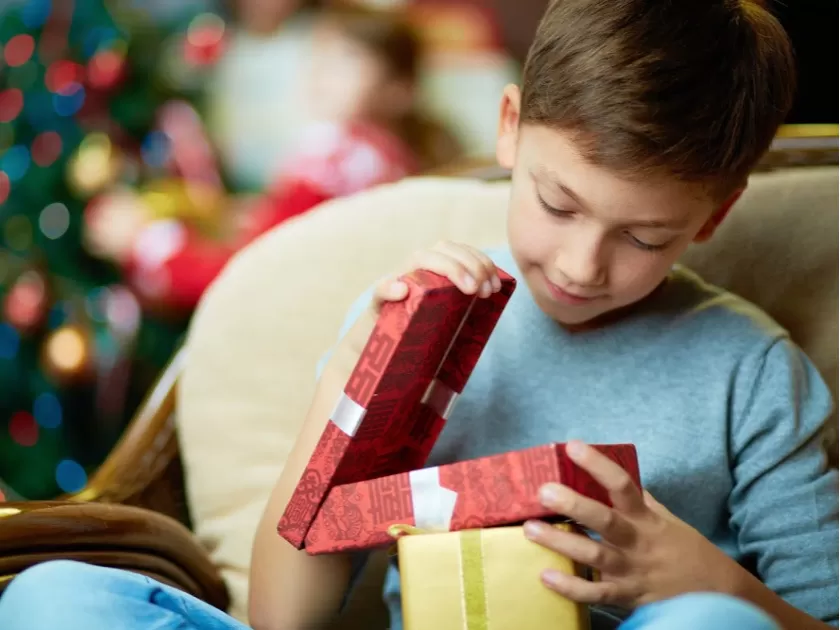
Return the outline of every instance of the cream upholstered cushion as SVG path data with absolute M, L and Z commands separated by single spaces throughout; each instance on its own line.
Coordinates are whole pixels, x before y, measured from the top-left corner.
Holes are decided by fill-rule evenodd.
M 258 519 L 292 446 L 314 390 L 316 361 L 333 343 L 350 303 L 379 277 L 400 265 L 411 252 L 445 237 L 488 247 L 504 240 L 504 212 L 507 188 L 504 184 L 487 185 L 474 180 L 412 179 L 329 204 L 264 236 L 235 258 L 203 298 L 188 335 L 186 369 L 179 385 L 178 421 L 188 496 L 197 535 L 208 545 L 231 590 L 234 615 L 244 618 L 250 547 Z
M 328 204 L 264 236 L 236 257 L 206 294 L 194 318 L 188 339 L 186 369 L 179 386 L 178 423 L 191 511 L 197 534 L 210 550 L 232 591 L 234 615 L 244 620 L 250 545 L 263 506 L 289 452 L 314 390 L 314 368 L 319 357 L 333 343 L 348 306 L 369 284 L 401 263 L 410 252 L 444 238 L 486 247 L 504 241 L 507 184 L 419 177 Z M 754 176 L 751 188 L 718 239 L 688 255 L 695 268 L 769 303 L 808 343 L 806 348 L 821 354 L 820 366 L 836 385 L 837 343 L 837 169 L 802 170 Z

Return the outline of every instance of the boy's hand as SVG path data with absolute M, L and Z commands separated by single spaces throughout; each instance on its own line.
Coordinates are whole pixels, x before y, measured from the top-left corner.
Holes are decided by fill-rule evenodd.
M 601 579 L 593 582 L 548 570 L 542 574 L 543 581 L 549 588 L 570 599 L 584 603 L 616 605 L 630 609 L 685 593 L 701 591 L 726 592 L 745 570 L 696 530 L 672 514 L 648 493 L 639 490 L 624 470 L 596 450 L 578 442 L 570 442 L 567 446 L 568 456 L 608 490 L 613 507 L 609 507 L 558 484 L 545 484 L 539 496 L 546 507 L 572 519 L 602 537 L 600 543 L 582 535 L 561 531 L 537 521 L 525 523 L 526 536 L 537 543 L 598 571 Z
M 467 295 L 475 294 L 483 298 L 488 297 L 501 289 L 501 282 L 494 264 L 486 254 L 469 246 L 443 241 L 429 249 L 421 250 L 414 254 L 400 271 L 382 281 L 376 286 L 373 298 L 369 307 L 348 333 L 343 344 L 350 353 L 348 360 L 354 365 L 370 336 L 383 304 L 387 302 L 399 302 L 408 296 L 408 286 L 398 278 L 402 275 L 417 270 L 427 270 L 446 277 Z

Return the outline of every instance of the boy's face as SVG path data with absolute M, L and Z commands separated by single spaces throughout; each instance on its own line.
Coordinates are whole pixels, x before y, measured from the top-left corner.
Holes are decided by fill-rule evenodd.
M 497 152 L 500 165 L 513 171 L 507 234 L 512 252 L 539 307 L 557 322 L 570 326 L 581 325 L 642 300 L 661 284 L 672 266 L 692 241 L 708 239 L 740 192 L 723 204 L 713 201 L 702 188 L 666 178 L 632 182 L 582 159 L 571 134 L 539 125 L 519 125 L 519 90 L 510 85 L 503 95 Z

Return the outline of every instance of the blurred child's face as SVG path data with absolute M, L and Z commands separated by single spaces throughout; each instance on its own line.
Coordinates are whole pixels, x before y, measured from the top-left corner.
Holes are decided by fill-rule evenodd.
M 385 114 L 389 77 L 384 63 L 369 49 L 330 25 L 323 25 L 315 32 L 312 60 L 309 77 L 309 97 L 310 109 L 316 119 L 345 122 L 352 120 L 378 118 Z
M 511 250 L 539 307 L 559 323 L 573 326 L 590 322 L 608 313 L 642 300 L 662 283 L 671 267 L 692 241 L 708 238 L 738 195 L 723 205 L 712 200 L 700 187 L 665 178 L 633 182 L 583 160 L 570 133 L 537 125 L 519 125 L 519 90 L 511 85 L 503 97 L 497 153 L 501 166 L 512 169 L 512 185 L 508 223 L 508 236 Z

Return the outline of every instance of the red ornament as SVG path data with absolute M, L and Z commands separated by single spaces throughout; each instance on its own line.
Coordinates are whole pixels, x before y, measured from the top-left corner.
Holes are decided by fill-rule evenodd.
M 90 60 L 87 67 L 88 83 L 92 88 L 99 90 L 109 90 L 115 87 L 125 75 L 125 61 L 123 56 L 119 53 L 113 50 L 103 50 L 96 53 Z
M 45 167 L 50 165 L 58 158 L 61 153 L 62 147 L 62 140 L 59 134 L 53 130 L 39 134 L 32 143 L 31 151 L 32 159 L 38 166 Z
M 21 90 L 15 88 L 11 88 L 0 92 L 0 122 L 9 122 L 15 119 L 19 114 L 23 106 L 24 99 Z
M 0 171 L 0 205 L 2 205 L 7 199 L 10 192 L 10 180 L 8 176 L 4 171 Z
M 9 66 L 14 67 L 22 65 L 28 61 L 34 51 L 35 43 L 31 35 L 25 34 L 21 34 L 13 37 L 7 43 L 4 51 L 4 55 L 6 62 Z
M 38 328 L 44 321 L 47 311 L 47 291 L 44 277 L 36 271 L 27 271 L 20 276 L 6 296 L 4 307 L 4 315 L 6 320 L 21 332 L 28 333 Z
M 52 63 L 48 68 L 45 75 L 45 84 L 48 89 L 54 93 L 65 94 L 68 89 L 74 84 L 78 84 L 83 80 L 84 72 L 83 67 L 78 64 L 68 60 L 59 60 Z
M 208 13 L 200 15 L 193 19 L 188 28 L 184 43 L 184 55 L 186 62 L 200 66 L 214 64 L 221 56 L 225 47 L 225 23 L 218 15 Z
M 13 441 L 22 446 L 29 447 L 34 446 L 38 440 L 38 426 L 32 415 L 24 411 L 20 411 L 13 414 L 10 420 L 8 430 Z

